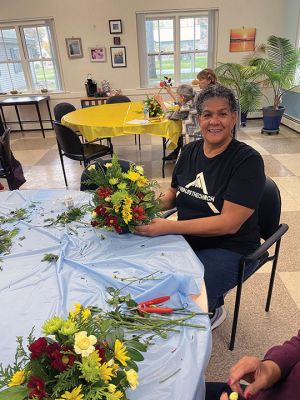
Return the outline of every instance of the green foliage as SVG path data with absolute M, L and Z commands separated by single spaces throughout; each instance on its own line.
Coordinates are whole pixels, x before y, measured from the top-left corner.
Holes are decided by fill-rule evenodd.
M 50 223 L 46 226 L 56 225 L 61 226 L 65 226 L 65 225 L 75 221 L 80 221 L 81 218 L 85 215 L 86 211 L 86 206 L 79 207 L 81 208 L 75 207 L 70 209 L 60 214 L 55 218 L 48 218 L 44 220 L 44 222 L 48 222 Z
M 21 220 L 27 220 L 29 217 L 28 211 L 26 209 L 22 208 L 18 209 L 17 209 L 11 212 L 8 217 L 0 216 L 0 224 L 15 222 L 17 222 Z
M 163 115 L 163 111 L 158 101 L 152 97 L 147 96 L 146 101 L 145 99 L 144 104 L 149 110 L 149 117 L 158 117 L 162 115 Z
M 276 110 L 281 103 L 282 95 L 296 86 L 294 82 L 296 69 L 300 62 L 300 54 L 288 39 L 279 37 L 272 35 L 267 39 L 267 44 L 259 47 L 249 61 L 249 65 L 256 68 L 257 72 L 259 73 L 263 80 L 264 85 L 273 87 L 273 106 Z
M 12 239 L 19 233 L 19 229 L 17 228 L 15 228 L 11 230 L 1 229 L 0 227 L 0 254 L 6 255 L 4 254 L 9 254 L 10 251 L 12 246 Z
M 41 261 L 44 262 L 50 262 L 50 263 L 54 261 L 54 262 L 58 260 L 59 256 L 51 253 L 47 253 L 47 255 L 46 253 Z
M 255 67 L 245 66 L 235 63 L 222 63 L 214 70 L 218 77 L 218 81 L 222 84 L 234 90 L 239 101 L 241 112 L 245 113 L 249 112 L 254 111 L 259 107 L 261 99 L 262 93 L 260 87 L 261 74 L 257 70 Z

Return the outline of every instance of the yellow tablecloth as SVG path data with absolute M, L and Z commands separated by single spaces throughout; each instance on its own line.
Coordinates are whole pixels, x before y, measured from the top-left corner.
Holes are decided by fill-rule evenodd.
M 98 106 L 80 109 L 67 114 L 62 119 L 62 123 L 78 131 L 89 141 L 104 137 L 112 137 L 125 135 L 142 134 L 149 134 L 163 137 L 170 140 L 171 144 L 168 148 L 176 147 L 178 139 L 182 128 L 181 121 L 177 121 L 165 119 L 159 121 L 155 120 L 145 124 L 143 122 L 143 102 L 131 102 L 129 103 L 106 104 Z M 138 123 L 129 123 L 133 121 Z

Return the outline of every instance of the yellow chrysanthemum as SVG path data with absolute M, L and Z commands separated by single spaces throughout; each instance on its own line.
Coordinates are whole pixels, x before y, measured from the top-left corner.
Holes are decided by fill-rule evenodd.
M 132 369 L 125 371 L 126 375 L 126 377 L 130 386 L 132 390 L 135 390 L 137 388 L 138 382 L 138 375 L 136 371 Z
M 81 314 L 83 319 L 84 320 L 85 320 L 91 316 L 91 312 L 90 309 L 86 308 L 87 309 L 82 310 Z
M 97 214 L 94 210 L 92 213 L 92 218 L 96 218 L 97 216 Z
M 18 386 L 22 384 L 24 382 L 25 378 L 25 371 L 23 370 L 19 370 L 12 376 L 10 382 L 9 381 L 8 386 L 12 387 L 13 386 Z
M 131 358 L 126 355 L 127 353 L 126 347 L 123 344 L 119 339 L 116 339 L 114 347 L 114 354 L 116 359 L 124 366 L 125 366 L 128 364 L 125 362 Z
M 95 170 L 96 166 L 95 168 L 95 164 L 93 164 L 89 166 L 88 169 L 89 171 L 94 170 Z
M 145 174 L 144 173 L 144 171 L 143 167 L 138 165 L 138 166 L 135 167 L 136 171 L 141 175 Z
M 120 181 L 116 178 L 110 178 L 109 181 L 110 184 L 113 185 L 117 185 L 119 182 Z
M 74 314 L 77 315 L 80 313 L 81 309 L 81 307 L 82 307 L 80 303 L 75 303 L 74 306 Z
M 120 391 L 115 391 L 117 392 L 111 393 L 109 394 L 107 398 L 107 399 L 112 400 L 119 400 L 123 398 L 124 394 Z
M 238 393 L 236 392 L 232 392 L 229 396 L 229 400 L 237 400 L 238 398 Z
M 137 186 L 139 187 L 143 187 L 147 185 L 149 181 L 148 180 L 145 176 L 140 176 L 140 177 L 137 182 Z
M 65 320 L 67 321 L 63 321 L 63 323 L 60 329 L 59 330 L 60 333 L 67 336 L 70 335 L 74 334 L 78 329 L 75 323 L 71 320 Z
M 93 335 L 87 336 L 87 332 L 86 331 L 82 331 L 75 334 L 75 340 L 74 349 L 77 354 L 81 354 L 83 356 L 81 357 L 86 357 L 90 354 L 95 351 L 94 343 L 95 345 L 97 341 L 97 340 L 95 336 Z
M 60 399 L 55 399 L 58 400 L 82 400 L 84 399 L 84 395 L 80 393 L 82 385 L 80 385 L 72 390 L 71 392 L 67 391 L 62 395 Z
M 106 384 L 112 379 L 113 373 L 113 368 L 109 367 L 107 363 L 104 363 L 100 365 L 99 369 L 99 373 L 101 378 Z
M 117 386 L 113 384 L 109 384 L 108 387 L 109 394 L 110 393 L 114 393 L 115 392 L 117 387 L 115 387 Z
M 126 197 L 124 200 L 124 204 L 122 210 L 122 217 L 125 223 L 128 224 L 132 219 L 132 212 L 131 208 L 133 201 L 131 197 Z
M 79 364 L 79 367 L 82 373 L 83 378 L 87 381 L 90 382 L 95 382 L 100 379 L 99 378 L 100 359 L 98 351 L 95 351 L 88 356 L 89 357 L 84 357 L 81 364 Z
M 126 175 L 126 177 L 130 180 L 134 182 L 136 181 L 140 178 L 140 174 L 134 171 L 129 171 Z
M 64 322 L 64 321 L 62 318 L 58 317 L 53 317 L 52 319 L 46 320 L 42 326 L 42 332 L 46 335 L 50 335 L 54 333 L 60 329 Z
M 112 167 L 112 163 L 107 163 L 104 165 L 107 169 L 108 168 Z

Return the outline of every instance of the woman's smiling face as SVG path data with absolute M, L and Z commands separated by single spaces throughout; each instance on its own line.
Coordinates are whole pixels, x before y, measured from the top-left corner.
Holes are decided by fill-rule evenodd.
M 203 103 L 201 116 L 200 114 L 199 119 L 201 132 L 205 142 L 210 145 L 219 147 L 230 142 L 232 138 L 232 130 L 236 122 L 236 112 L 231 112 L 229 104 L 227 99 L 219 97 L 214 97 L 207 100 Z

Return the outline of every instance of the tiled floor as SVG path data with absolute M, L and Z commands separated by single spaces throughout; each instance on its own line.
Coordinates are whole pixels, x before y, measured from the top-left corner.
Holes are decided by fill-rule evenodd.
M 207 373 L 207 378 L 213 380 L 226 379 L 228 369 L 234 360 L 238 358 L 246 352 L 262 356 L 265 350 L 275 343 L 279 343 L 295 334 L 300 325 L 300 252 L 299 248 L 300 236 L 300 134 L 282 126 L 279 135 L 260 134 L 261 120 L 253 120 L 247 122 L 247 127 L 241 129 L 238 135 L 238 139 L 251 145 L 261 153 L 265 162 L 266 173 L 276 181 L 281 192 L 282 202 L 282 221 L 288 223 L 290 227 L 282 242 L 282 249 L 270 312 L 266 314 L 263 309 L 269 276 L 270 267 L 266 266 L 257 274 L 246 283 L 242 300 L 236 347 L 234 352 L 226 351 L 228 344 L 232 318 L 232 310 L 234 294 L 230 293 L 226 299 L 226 306 L 228 310 L 228 319 L 213 334 L 213 349 L 211 361 Z M 64 182 L 54 134 L 52 131 L 46 133 L 46 139 L 38 132 L 12 133 L 11 144 L 14 155 L 22 164 L 27 181 L 20 189 L 45 188 L 64 188 Z M 141 138 L 142 147 L 140 152 L 134 142 L 134 137 L 128 136 L 113 139 L 114 148 L 120 158 L 131 160 L 144 166 L 146 174 L 150 177 L 156 179 L 161 186 L 161 191 L 169 185 L 172 171 L 174 164 L 170 163 L 165 166 L 166 178 L 162 179 L 161 175 L 162 139 L 144 134 Z M 79 189 L 80 178 L 83 167 L 77 162 L 65 159 L 67 177 L 70 189 Z M 6 181 L 1 181 L 7 188 Z

